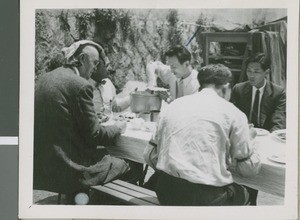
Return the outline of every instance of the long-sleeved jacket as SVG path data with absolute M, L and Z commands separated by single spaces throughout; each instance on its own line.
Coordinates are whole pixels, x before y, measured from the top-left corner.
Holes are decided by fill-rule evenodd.
M 261 102 L 260 113 L 260 123 L 261 127 L 268 130 L 272 132 L 272 131 L 286 128 L 286 94 L 284 89 L 268 81 L 267 80 Z M 252 87 L 247 80 L 247 82 L 237 84 L 233 87 L 230 101 L 237 107 L 246 114 L 249 120 L 251 108 L 252 92 Z
M 61 67 L 41 76 L 36 83 L 35 94 L 34 136 L 34 188 L 64 193 L 70 193 L 82 188 L 82 181 L 88 177 L 83 174 L 94 173 L 102 175 L 97 177 L 100 182 L 105 180 L 112 166 L 118 170 L 115 174 L 124 172 L 126 165 L 124 161 L 108 156 L 99 164 L 99 162 L 104 155 L 97 155 L 97 145 L 108 145 L 113 143 L 114 138 L 120 134 L 120 130 L 116 126 L 104 127 L 100 125 L 94 110 L 93 101 L 93 89 L 87 80 L 75 74 L 72 68 Z

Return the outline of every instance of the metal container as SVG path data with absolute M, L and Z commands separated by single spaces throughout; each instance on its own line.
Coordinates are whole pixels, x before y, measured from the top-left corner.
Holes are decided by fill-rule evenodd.
M 135 91 L 137 92 L 132 92 L 130 95 L 130 107 L 132 112 L 137 113 L 144 112 L 142 113 L 149 112 L 149 113 L 152 111 L 159 111 L 161 108 L 162 101 L 158 94 L 154 93 L 153 94 L 146 91 Z

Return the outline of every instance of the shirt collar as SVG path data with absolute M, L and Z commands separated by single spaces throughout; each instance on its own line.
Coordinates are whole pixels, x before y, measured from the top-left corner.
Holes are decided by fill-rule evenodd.
M 188 76 L 184 78 L 177 78 L 177 81 L 180 82 L 181 82 L 185 83 L 191 80 L 193 71 L 193 69 Z
M 76 68 L 78 67 L 72 66 L 72 68 L 76 75 L 80 76 L 79 70 Z
M 264 79 L 264 85 L 260 88 L 259 89 L 254 86 L 252 86 L 252 91 L 254 91 L 259 90 L 261 94 L 263 92 L 266 85 L 266 79 Z
M 216 91 L 214 89 L 210 88 L 205 88 L 201 89 L 202 90 L 198 93 L 212 94 L 218 95 Z

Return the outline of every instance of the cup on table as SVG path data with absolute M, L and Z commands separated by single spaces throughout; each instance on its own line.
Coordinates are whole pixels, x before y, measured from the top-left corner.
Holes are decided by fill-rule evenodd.
M 139 118 L 141 118 L 145 121 L 147 122 L 150 121 L 150 112 L 143 112 L 139 114 Z
M 154 110 L 150 112 L 150 121 L 153 122 L 157 122 L 158 116 L 160 112 L 161 111 L 155 110 Z

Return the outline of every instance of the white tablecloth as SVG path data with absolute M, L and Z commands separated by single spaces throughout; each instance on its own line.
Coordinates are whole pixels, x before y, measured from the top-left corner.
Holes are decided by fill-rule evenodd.
M 234 178 L 236 182 L 240 183 L 259 190 L 269 193 L 281 196 L 284 196 L 285 182 L 285 164 L 281 164 L 270 160 L 269 157 L 273 154 L 285 154 L 286 144 L 277 140 L 271 134 L 264 136 L 257 136 L 256 140 L 257 142 L 257 150 L 261 158 L 262 168 L 260 172 L 257 176 L 249 178 L 245 178 L 238 175 L 234 173 Z M 122 158 L 127 159 L 141 163 L 146 163 L 143 157 L 143 153 L 145 148 L 152 137 L 152 133 L 144 131 L 138 130 L 134 130 L 128 127 L 125 133 L 120 136 L 116 141 L 116 145 L 108 148 L 108 151 L 113 155 Z

